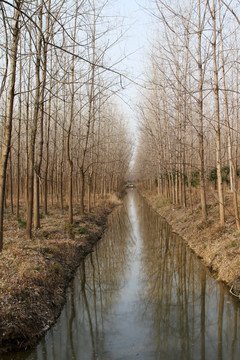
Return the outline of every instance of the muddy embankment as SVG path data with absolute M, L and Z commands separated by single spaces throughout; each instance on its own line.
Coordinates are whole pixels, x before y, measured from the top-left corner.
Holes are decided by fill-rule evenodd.
M 10 351 L 24 349 L 34 346 L 56 320 L 60 313 L 65 301 L 66 289 L 82 259 L 89 253 L 93 251 L 94 244 L 101 238 L 106 225 L 108 215 L 119 202 L 115 201 L 103 204 L 97 208 L 90 215 L 82 216 L 75 214 L 75 221 L 73 225 L 67 224 L 66 215 L 59 210 L 51 209 L 51 214 L 42 218 L 42 227 L 34 232 L 33 240 L 25 241 L 25 230 L 20 221 L 9 216 L 5 221 L 6 227 L 4 249 L 0 256 L 0 354 Z
M 187 209 L 177 205 L 170 204 L 169 201 L 145 191 L 139 190 L 142 195 L 154 209 L 159 214 L 172 226 L 174 232 L 180 235 L 187 244 L 202 261 L 211 271 L 216 280 L 224 282 L 229 288 L 230 293 L 240 300 L 240 231 L 236 229 L 233 213 L 231 196 L 226 197 L 226 210 L 227 219 L 225 227 L 219 227 L 219 220 L 218 203 L 214 196 L 208 199 L 208 219 L 203 221 L 201 215 L 201 208 L 198 204 L 193 210 Z

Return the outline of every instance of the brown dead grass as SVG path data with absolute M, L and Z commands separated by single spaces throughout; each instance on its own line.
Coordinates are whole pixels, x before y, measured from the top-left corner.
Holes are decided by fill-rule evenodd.
M 50 215 L 45 216 L 41 221 L 41 228 L 34 231 L 33 240 L 25 240 L 24 220 L 18 220 L 6 212 L 4 249 L 0 256 L 0 353 L 33 346 L 49 327 L 54 323 L 60 312 L 65 300 L 65 289 L 68 284 L 81 260 L 92 250 L 93 246 L 102 235 L 108 214 L 116 203 L 109 199 L 95 209 L 94 213 L 82 217 L 78 215 L 76 209 L 74 217 L 75 222 L 72 226 L 67 223 L 67 213 L 55 208 L 50 208 Z
M 158 213 L 165 218 L 172 227 L 174 231 L 180 235 L 185 240 L 189 246 L 210 270 L 218 281 L 222 281 L 228 285 L 231 293 L 240 299 L 240 232 L 236 228 L 233 214 L 232 197 L 231 193 L 226 195 L 226 227 L 219 227 L 219 221 L 218 204 L 216 194 L 212 190 L 207 200 L 208 206 L 208 220 L 202 221 L 200 203 L 194 202 L 193 212 L 180 206 L 170 204 L 169 201 L 149 192 L 140 190 L 142 194 Z

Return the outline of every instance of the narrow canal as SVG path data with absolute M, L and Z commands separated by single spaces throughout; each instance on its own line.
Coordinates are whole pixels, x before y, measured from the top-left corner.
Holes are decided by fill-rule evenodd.
M 15 355 L 14 360 L 26 359 L 31 360 L 97 360 L 130 360 L 134 359 L 149 360 L 199 360 L 231 360 L 240 360 L 240 307 L 228 294 L 224 287 L 213 280 L 192 252 L 188 250 L 181 238 L 171 232 L 171 228 L 146 203 L 135 190 L 129 190 L 122 207 L 114 211 L 110 218 L 108 230 L 93 252 L 78 269 L 74 280 L 68 290 L 67 302 L 58 321 L 34 350 Z

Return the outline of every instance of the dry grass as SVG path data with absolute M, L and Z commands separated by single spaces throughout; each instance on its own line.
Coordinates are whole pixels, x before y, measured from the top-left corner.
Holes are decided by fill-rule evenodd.
M 201 208 L 196 195 L 192 212 L 180 206 L 171 204 L 169 201 L 148 192 L 142 192 L 146 198 L 159 214 L 165 218 L 172 226 L 174 230 L 183 238 L 194 252 L 201 258 L 203 262 L 213 273 L 217 280 L 225 282 L 229 286 L 231 293 L 240 299 L 240 232 L 236 229 L 233 212 L 232 198 L 232 194 L 226 194 L 226 227 L 219 227 L 219 218 L 217 196 L 213 189 L 209 193 L 207 201 L 208 205 L 208 219 L 203 221 L 201 215 Z
M 119 205 L 122 203 L 121 199 L 118 198 L 116 194 L 112 193 L 113 194 L 108 194 L 107 197 L 106 202 L 110 204 Z
M 99 205 L 92 214 L 80 217 L 75 208 L 74 225 L 67 224 L 67 213 L 50 207 L 50 214 L 41 219 L 41 228 L 34 231 L 33 240 L 29 241 L 25 240 L 24 220 L 15 218 L 6 212 L 4 249 L 0 256 L 0 352 L 29 347 L 35 344 L 39 338 L 55 321 L 60 312 L 65 299 L 65 289 L 73 275 L 76 268 L 81 260 L 91 251 L 94 244 L 102 234 L 106 222 L 107 216 L 114 204 L 109 199 L 106 203 Z

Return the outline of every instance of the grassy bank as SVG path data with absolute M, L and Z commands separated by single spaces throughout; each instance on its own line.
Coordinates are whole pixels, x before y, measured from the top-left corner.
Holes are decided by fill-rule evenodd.
M 142 194 L 150 204 L 161 216 L 165 218 L 172 227 L 174 232 L 178 233 L 187 243 L 188 245 L 212 272 L 214 276 L 218 281 L 222 281 L 227 284 L 232 295 L 240 299 L 240 232 L 236 228 L 233 215 L 231 193 L 226 198 L 226 207 L 227 219 L 225 227 L 220 227 L 219 222 L 218 203 L 215 196 L 208 197 L 208 219 L 203 221 L 201 215 L 201 209 L 200 204 L 195 204 L 193 210 L 187 209 L 177 205 L 170 204 L 169 201 L 149 192 L 141 190 Z
M 42 218 L 42 228 L 34 232 L 33 240 L 25 241 L 25 224 L 23 220 L 13 218 L 10 214 L 6 216 L 5 242 L 3 251 L 0 255 L 0 353 L 27 348 L 35 345 L 40 338 L 56 320 L 60 313 L 65 300 L 65 291 L 67 286 L 80 262 L 89 252 L 93 251 L 93 246 L 101 236 L 104 230 L 108 214 L 119 201 L 115 198 L 110 201 L 102 203 L 89 215 L 83 216 L 78 215 L 76 209 L 74 217 L 75 221 L 73 225 L 67 224 L 67 213 L 50 207 L 50 214 Z

